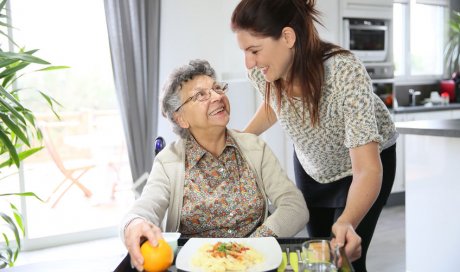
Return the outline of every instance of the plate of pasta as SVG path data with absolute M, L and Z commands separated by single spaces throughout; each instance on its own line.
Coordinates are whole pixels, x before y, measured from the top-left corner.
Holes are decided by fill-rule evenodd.
M 176 259 L 176 268 L 184 271 L 205 272 L 245 271 L 250 272 L 258 272 L 276 269 L 281 264 L 282 258 L 282 254 L 281 249 L 277 241 L 274 237 L 261 237 L 259 238 L 190 238 L 180 250 Z

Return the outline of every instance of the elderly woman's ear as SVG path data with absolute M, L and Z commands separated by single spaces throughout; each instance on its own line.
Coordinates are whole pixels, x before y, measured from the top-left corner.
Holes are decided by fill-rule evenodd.
M 175 122 L 182 128 L 186 129 L 189 128 L 189 123 L 183 118 L 182 114 L 181 114 L 177 112 L 176 112 L 173 114 Z

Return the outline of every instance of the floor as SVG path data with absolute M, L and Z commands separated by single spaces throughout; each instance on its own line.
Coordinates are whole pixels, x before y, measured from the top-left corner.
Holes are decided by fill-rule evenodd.
M 112 271 L 127 252 L 117 237 L 113 238 L 94 241 L 90 242 L 59 247 L 36 251 L 26 252 L 22 252 L 18 259 L 16 269 L 6 269 L 5 272 L 10 271 L 29 271 L 18 268 L 27 268 L 28 264 L 39 263 L 45 263 L 58 259 L 62 260 L 63 265 L 67 268 L 61 271 L 82 271 L 83 267 L 92 266 L 93 270 L 86 269 L 83 271 Z M 404 206 L 395 206 L 385 208 L 382 212 L 375 234 L 368 253 L 368 271 L 374 272 L 394 272 L 405 271 L 405 213 Z M 50 272 L 55 270 L 45 269 L 40 271 Z M 84 264 L 81 260 L 85 260 L 88 264 Z

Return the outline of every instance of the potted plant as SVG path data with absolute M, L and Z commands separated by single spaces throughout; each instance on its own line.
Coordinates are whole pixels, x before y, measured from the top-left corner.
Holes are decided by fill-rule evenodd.
M 453 10 L 451 19 L 449 21 L 449 36 L 448 41 L 445 47 L 444 53 L 445 63 L 445 72 L 448 77 L 451 78 L 452 74 L 460 71 L 460 12 Z
M 12 50 L 5 51 L 5 48 L 0 48 L 0 183 L 5 177 L 2 170 L 8 167 L 15 167 L 19 168 L 21 161 L 39 151 L 44 147 L 40 145 L 38 146 L 32 146 L 32 140 L 39 140 L 34 142 L 41 143 L 41 133 L 36 123 L 36 119 L 33 112 L 25 106 L 22 102 L 19 94 L 22 90 L 15 88 L 15 81 L 26 73 L 26 68 L 34 65 L 42 67 L 34 71 L 47 71 L 65 68 L 64 66 L 52 66 L 46 61 L 33 55 L 39 50 L 26 50 L 18 46 L 7 33 L 11 27 L 8 23 L 7 8 L 7 0 L 0 1 L 0 34 L 3 35 L 14 45 Z M 24 230 L 23 219 L 19 210 L 13 203 L 7 201 L 10 208 L 9 212 L 4 210 L 0 211 L 1 233 L 3 238 L 0 242 L 0 269 L 9 266 L 13 266 L 21 249 L 21 239 L 25 235 Z M 10 196 L 27 197 L 35 197 L 41 199 L 32 192 L 0 192 L 0 199 L 5 199 Z M 39 90 L 40 95 L 57 117 L 59 118 L 53 107 L 60 104 L 52 98 Z

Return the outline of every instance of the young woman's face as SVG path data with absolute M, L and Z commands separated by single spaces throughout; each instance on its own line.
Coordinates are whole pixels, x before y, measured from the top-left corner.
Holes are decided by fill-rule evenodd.
M 240 49 L 244 51 L 246 68 L 249 69 L 256 67 L 260 69 L 264 75 L 266 81 L 272 82 L 280 78 L 286 80 L 293 61 L 294 54 L 294 50 L 293 46 L 296 39 L 292 40 L 293 37 L 287 37 L 283 34 L 277 41 L 270 37 L 262 37 L 256 36 L 245 30 L 239 30 L 235 32 Z
M 224 94 L 219 94 L 212 90 L 211 90 L 209 99 L 202 101 L 197 100 L 188 102 L 181 107 L 177 113 L 179 115 L 178 120 L 179 125 L 184 128 L 188 128 L 192 134 L 196 137 L 203 133 L 212 133 L 213 128 L 219 131 L 226 128 L 229 121 L 230 107 L 228 97 Z M 197 76 L 182 85 L 181 92 L 181 100 L 184 101 L 200 92 L 208 92 L 208 91 L 216 86 L 216 82 L 211 77 L 203 75 Z

